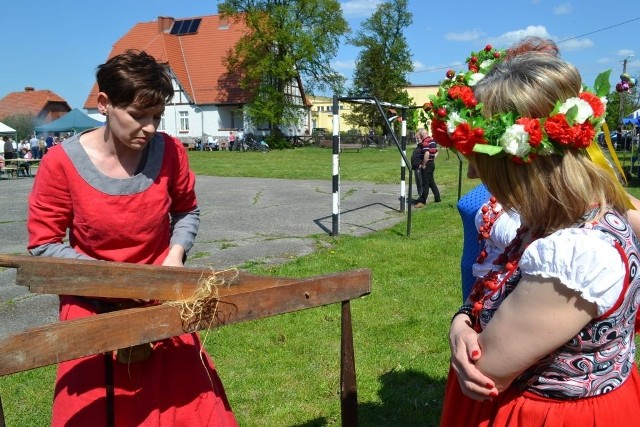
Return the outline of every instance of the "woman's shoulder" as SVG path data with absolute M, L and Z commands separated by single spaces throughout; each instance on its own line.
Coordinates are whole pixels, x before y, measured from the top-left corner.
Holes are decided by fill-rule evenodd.
M 618 251 L 614 247 L 615 239 L 610 235 L 600 230 L 591 228 L 566 228 L 555 232 L 549 235 L 536 240 L 530 244 L 524 252 L 523 257 L 524 261 L 538 258 L 547 262 L 556 259 L 570 259 L 576 262 L 580 260 L 587 261 L 591 259 L 598 260 L 604 256 L 619 257 Z
M 586 300 L 597 304 L 600 314 L 604 313 L 616 300 L 622 287 L 626 271 L 625 263 L 620 253 L 615 246 L 615 239 L 610 235 L 600 230 L 589 228 L 567 228 L 559 231 L 531 243 L 524 252 L 519 265 L 523 274 L 537 275 L 546 278 L 556 278 L 564 285 L 580 293 Z

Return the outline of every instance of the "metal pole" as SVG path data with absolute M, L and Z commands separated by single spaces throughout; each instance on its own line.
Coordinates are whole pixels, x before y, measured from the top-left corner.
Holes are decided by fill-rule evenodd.
M 332 110 L 333 116 L 333 135 L 332 139 L 333 145 L 333 180 L 332 184 L 333 190 L 332 219 L 332 236 L 336 237 L 339 233 L 340 213 L 340 183 L 339 160 L 340 143 L 339 136 L 339 105 L 338 98 L 335 94 L 333 97 L 333 106 Z
M 622 140 L 622 129 L 623 123 L 624 105 L 624 101 L 625 91 L 619 93 L 619 120 L 617 132 L 617 140 L 619 147 L 621 144 L 624 149 L 624 144 Z M 626 73 L 627 64 L 628 60 L 631 56 L 630 54 L 628 57 L 623 60 L 623 71 L 622 75 Z
M 405 213 L 406 199 L 406 165 L 401 158 L 401 162 L 400 203 L 400 211 Z M 406 118 L 406 109 L 402 109 L 401 118 L 402 118 L 401 127 L 401 150 L 406 158 L 407 127 Z

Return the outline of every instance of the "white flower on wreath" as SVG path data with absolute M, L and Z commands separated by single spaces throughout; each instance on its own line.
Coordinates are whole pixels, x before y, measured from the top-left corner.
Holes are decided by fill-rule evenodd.
M 461 117 L 459 113 L 456 111 L 452 111 L 449 115 L 447 122 L 447 130 L 449 135 L 453 134 L 459 124 L 466 123 L 467 123 L 467 121 Z
M 578 107 L 578 113 L 576 117 L 576 122 L 582 124 L 588 119 L 594 115 L 593 110 L 589 103 L 577 97 L 573 97 L 566 100 L 560 107 L 559 112 L 565 114 L 568 110 L 574 106 Z
M 481 73 L 475 73 L 471 75 L 468 82 L 468 85 L 472 87 L 476 85 L 481 79 L 485 77 L 485 74 Z
M 525 130 L 524 126 L 520 124 L 513 124 L 506 129 L 505 132 L 498 141 L 506 153 L 518 157 L 522 158 L 528 154 L 531 150 L 531 146 L 529 144 L 529 135 Z
M 479 67 L 480 70 L 489 70 L 494 65 L 495 59 L 487 59 L 483 61 L 482 61 Z

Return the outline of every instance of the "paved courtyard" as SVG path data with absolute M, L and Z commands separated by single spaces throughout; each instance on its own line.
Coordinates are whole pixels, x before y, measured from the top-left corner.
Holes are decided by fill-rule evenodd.
M 279 263 L 312 252 L 316 244 L 315 235 L 330 235 L 332 230 L 332 180 L 296 180 L 241 178 L 229 178 L 198 176 L 196 188 L 201 212 L 200 230 L 187 266 L 210 266 L 215 269 L 241 266 L 245 262 Z M 340 234 L 359 235 L 387 228 L 403 220 L 406 213 L 400 212 L 400 185 L 381 185 L 358 182 L 341 182 Z M 57 297 L 53 295 L 37 295 L 29 293 L 24 287 L 15 285 L 15 269 L 0 269 L 0 336 L 57 320 Z M 26 212 L 27 198 L 33 182 L 32 178 L 0 180 L 0 254 L 27 254 Z

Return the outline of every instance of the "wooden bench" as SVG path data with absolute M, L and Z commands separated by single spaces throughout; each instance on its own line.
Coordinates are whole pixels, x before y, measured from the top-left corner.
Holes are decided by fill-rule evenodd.
M 356 150 L 358 153 L 362 147 L 362 143 L 340 143 L 340 151 L 347 150 Z M 325 148 L 333 148 L 333 142 L 332 140 L 328 140 L 324 139 L 326 140 L 320 140 L 319 142 L 319 146 Z
M 182 142 L 183 146 L 188 150 L 186 151 L 194 151 L 196 150 L 196 146 L 195 142 L 184 142 L 184 141 Z
M 0 178 L 6 176 L 7 178 L 11 177 L 16 178 L 18 177 L 18 170 L 17 166 L 11 165 L 7 166 L 4 166 L 4 167 L 0 169 Z
M 371 290 L 371 274 L 369 270 L 361 269 L 303 279 L 257 276 L 242 272 L 236 275 L 228 270 L 219 273 L 229 286 L 219 287 L 213 302 L 215 315 L 186 322 L 181 318 L 181 304 L 165 304 L 126 309 L 32 328 L 0 338 L 0 376 L 11 374 L 74 359 L 160 340 L 186 333 L 341 302 L 341 317 L 340 391 L 342 427 L 358 426 L 357 395 L 350 300 L 369 294 Z M 180 268 L 97 261 L 0 254 L 0 267 L 17 268 L 15 284 L 28 287 L 30 292 L 45 294 L 59 294 L 93 297 L 139 299 L 178 302 L 193 295 L 202 279 L 211 276 L 210 268 Z M 0 399 L 0 427 L 5 425 L 2 403 Z

